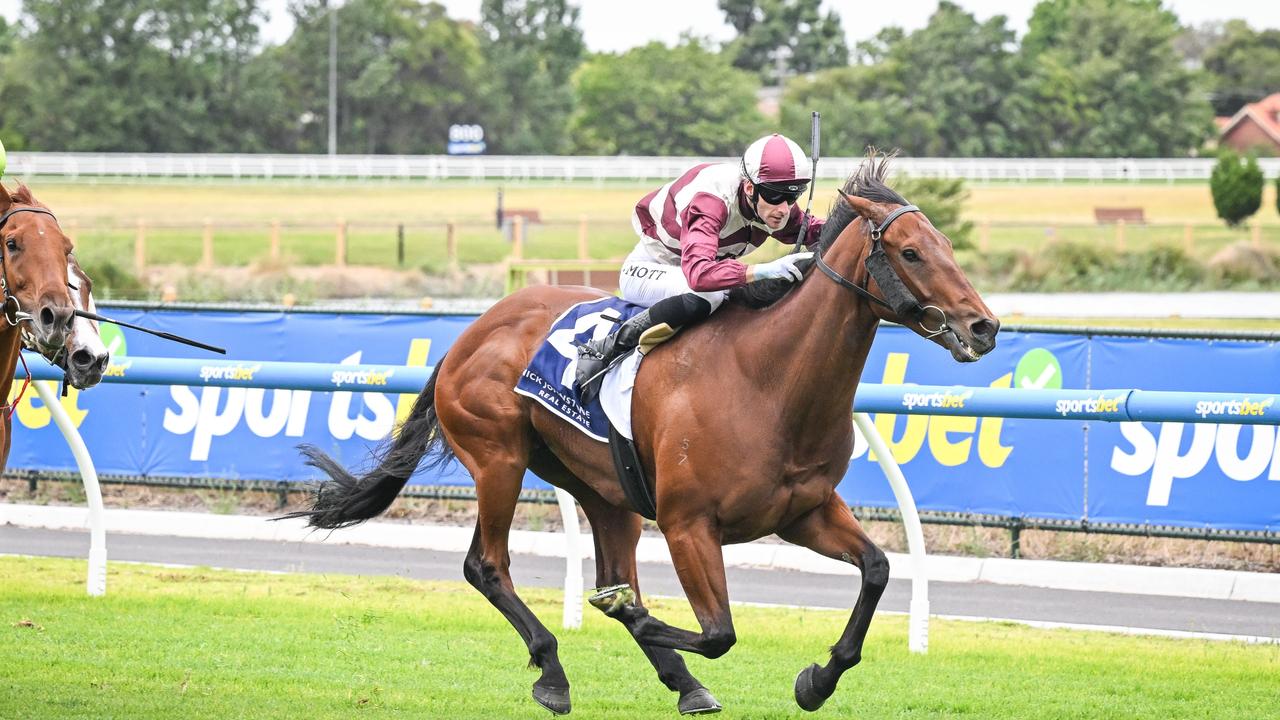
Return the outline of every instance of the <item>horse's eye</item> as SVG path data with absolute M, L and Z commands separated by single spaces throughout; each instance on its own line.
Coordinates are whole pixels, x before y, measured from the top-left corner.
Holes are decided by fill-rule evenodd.
M 18 251 L 18 244 L 14 238 L 9 238 L 6 242 L 7 249 L 10 251 Z
M 920 258 L 916 250 L 912 249 L 905 249 L 902 253 L 903 258 L 909 261 L 918 261 Z

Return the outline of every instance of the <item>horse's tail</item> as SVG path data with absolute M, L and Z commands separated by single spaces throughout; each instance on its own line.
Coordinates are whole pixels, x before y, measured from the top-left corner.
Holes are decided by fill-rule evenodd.
M 417 468 L 425 455 L 434 452 L 435 456 L 429 462 L 428 467 L 443 465 L 454 459 L 454 451 L 441 432 L 434 402 L 437 379 L 444 358 L 441 358 L 398 433 L 375 454 L 376 467 L 360 477 L 356 477 L 320 449 L 310 444 L 302 444 L 298 448 L 307 459 L 305 463 L 322 471 L 331 479 L 319 483 L 312 489 L 311 509 L 286 514 L 284 518 L 306 517 L 310 526 L 325 529 L 335 529 L 353 526 L 378 515 L 386 510 Z

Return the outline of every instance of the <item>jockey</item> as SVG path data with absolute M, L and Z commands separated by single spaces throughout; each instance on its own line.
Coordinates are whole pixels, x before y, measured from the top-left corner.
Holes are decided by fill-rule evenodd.
M 815 244 L 823 221 L 805 216 L 796 204 L 813 177 L 807 156 L 794 141 L 775 133 L 751 143 L 739 163 L 701 164 L 639 200 L 631 220 L 640 240 L 621 268 L 619 288 L 622 299 L 648 308 L 622 324 L 613 335 L 579 345 L 576 379 L 585 396 L 594 396 L 596 382 L 616 359 L 642 343 L 642 351 L 672 336 L 680 328 L 708 317 L 725 299 L 731 289 L 758 280 L 774 278 L 795 281 L 803 276 L 796 263 L 812 256 L 811 252 L 793 253 L 772 261 L 749 266 L 738 260 L 772 236 L 786 244 Z

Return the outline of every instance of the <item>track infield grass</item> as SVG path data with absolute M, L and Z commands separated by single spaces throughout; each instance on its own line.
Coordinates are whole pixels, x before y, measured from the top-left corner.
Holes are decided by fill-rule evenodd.
M 349 718 L 353 717 L 520 718 L 550 717 L 528 696 L 537 672 L 526 667 L 528 656 L 516 633 L 471 587 L 459 582 L 423 582 L 384 577 L 285 575 L 112 563 L 105 598 L 86 597 L 84 560 L 0 557 L 0 718 Z M 847 620 L 847 612 L 734 606 L 739 645 L 718 661 L 686 655 L 691 670 L 725 704 L 725 718 L 943 718 L 1274 718 L 1280 646 L 1140 637 L 1062 630 L 1039 630 L 1013 624 L 933 620 L 928 655 L 907 652 L 905 616 L 881 615 L 872 626 L 862 664 L 849 672 L 827 705 L 812 716 L 795 707 L 791 685 L 798 670 L 824 657 Z M 583 630 L 555 630 L 572 690 L 576 718 L 677 717 L 674 694 L 667 691 L 622 627 L 588 607 Z M 560 603 L 554 590 L 521 589 L 533 610 L 553 629 L 559 626 Z M 681 626 L 696 627 L 684 601 L 651 600 L 653 614 Z
M 397 226 L 405 225 L 405 266 L 437 272 L 446 265 L 446 223 L 454 222 L 459 263 L 498 263 L 511 252 L 510 243 L 495 226 L 498 187 L 503 184 L 504 208 L 538 210 L 542 221 L 530 229 L 524 252 L 526 258 L 569 259 L 577 257 L 580 222 L 587 221 L 588 256 L 595 259 L 622 259 L 636 242 L 629 218 L 636 202 L 659 183 L 604 183 L 395 182 L 309 183 L 248 181 L 242 182 L 98 183 L 36 178 L 31 186 L 37 197 L 52 208 L 75 240 L 82 259 L 95 262 L 111 258 L 121 265 L 131 265 L 139 221 L 143 222 L 147 263 L 193 265 L 200 259 L 204 221 L 212 223 L 215 264 L 242 267 L 267 261 L 272 222 L 280 223 L 280 259 L 272 263 L 313 265 L 334 263 L 338 223 L 348 224 L 347 258 L 352 264 L 390 266 L 397 265 Z M 992 250 L 1032 249 L 1054 241 L 1082 242 L 1108 249 L 1134 250 L 1161 245 L 1184 247 L 1203 260 L 1227 245 L 1254 240 L 1251 227 L 1228 229 L 1216 218 L 1207 183 L 984 183 L 971 183 L 964 216 L 977 224 L 971 239 Z M 1276 211 L 1274 183 L 1268 183 L 1257 218 L 1259 243 L 1280 247 L 1280 216 Z M 1094 225 L 1094 207 L 1142 207 L 1148 224 L 1128 226 L 1120 237 L 1113 226 Z M 814 213 L 825 214 L 835 195 L 836 181 L 824 181 L 813 201 Z

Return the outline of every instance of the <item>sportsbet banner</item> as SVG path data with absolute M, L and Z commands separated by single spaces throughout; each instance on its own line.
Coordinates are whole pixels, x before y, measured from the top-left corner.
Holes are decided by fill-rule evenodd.
M 921 509 L 1063 520 L 1259 530 L 1280 530 L 1280 446 L 1273 425 L 1126 423 L 884 414 L 872 417 L 903 469 Z M 72 389 L 62 401 L 83 435 L 100 473 L 136 476 L 202 476 L 262 480 L 301 480 L 315 477 L 300 461 L 294 446 L 313 442 L 356 470 L 410 407 L 414 396 L 388 393 L 105 384 L 81 394 Z M 996 349 L 979 363 L 957 365 L 946 351 L 901 328 L 881 329 L 865 370 L 865 382 L 1051 390 L 1100 388 L 1096 394 L 1066 393 L 1041 408 L 1060 416 L 1118 417 L 1120 396 L 1103 389 L 1131 388 L 1206 392 L 1192 411 L 1204 417 L 1250 417 L 1269 410 L 1253 402 L 1222 403 L 1209 392 L 1280 392 L 1280 348 L 1269 342 L 1142 339 L 1002 332 Z M 229 369 L 210 367 L 209 372 L 257 375 L 256 361 L 293 361 L 369 365 L 434 365 L 474 317 L 462 316 L 150 311 L 111 307 L 107 314 L 228 347 L 228 357 L 243 360 Z M 74 471 L 74 460 L 37 396 L 29 391 L 16 410 L 10 468 Z M 860 437 L 840 492 L 851 504 L 893 507 L 896 503 L 865 442 Z M 129 356 L 209 358 L 207 354 L 129 330 L 103 326 L 115 368 L 127 368 Z M 965 391 L 906 393 L 904 403 L 951 413 L 964 409 Z M 414 477 L 424 484 L 471 484 L 466 472 L 456 465 Z M 526 487 L 547 487 L 530 474 Z

